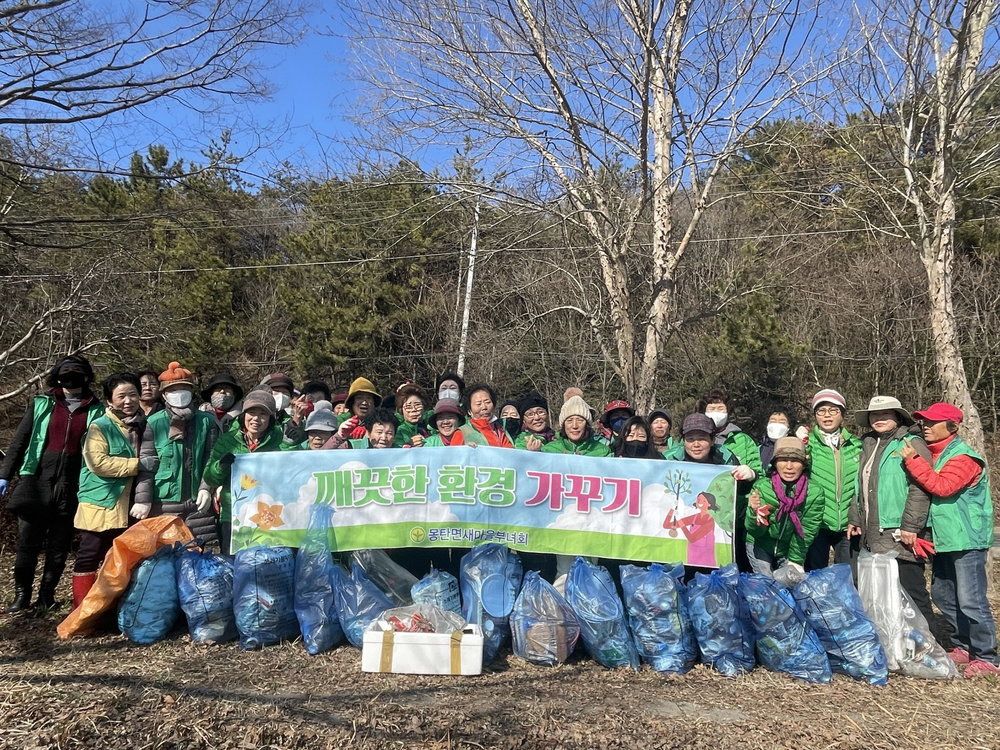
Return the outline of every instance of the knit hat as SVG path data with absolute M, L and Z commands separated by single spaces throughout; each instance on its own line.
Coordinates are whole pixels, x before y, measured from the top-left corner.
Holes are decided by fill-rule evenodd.
M 280 388 L 284 388 L 288 390 L 289 394 L 294 395 L 296 392 L 293 381 L 283 373 L 273 373 L 267 376 L 261 381 L 261 385 L 269 387 L 271 389 Z
M 666 420 L 671 427 L 673 426 L 673 420 L 668 410 L 661 407 L 650 412 L 647 418 L 647 422 L 651 424 L 654 419 L 662 417 Z
M 186 387 L 194 389 L 193 373 L 189 370 L 182 367 L 176 360 L 169 363 L 167 370 L 160 374 L 159 379 L 161 392 L 167 391 L 168 389 L 176 387 Z
M 343 393 L 338 393 L 333 396 L 331 403 L 335 406 L 339 404 L 344 404 L 348 398 L 348 394 L 345 392 L 341 392 Z
M 703 413 L 693 413 L 684 418 L 682 425 L 682 435 L 685 436 L 692 432 L 704 432 L 710 436 L 714 434 L 716 430 L 715 422 Z
M 256 407 L 263 407 L 268 413 L 272 420 L 275 418 L 276 408 L 274 398 L 268 387 L 263 385 L 256 387 L 246 394 L 242 406 L 242 414 L 246 414 L 249 409 Z
M 813 396 L 811 403 L 811 407 L 814 412 L 822 403 L 828 403 L 841 408 L 842 410 L 846 411 L 846 401 L 842 394 L 835 390 L 831 389 L 822 389 Z
M 583 397 L 584 395 L 582 390 L 578 387 L 571 386 L 566 389 L 563 394 L 564 402 L 575 396 Z
M 382 398 L 377 392 L 372 382 L 364 377 L 358 377 L 351 383 L 345 404 L 349 411 L 352 406 L 355 395 L 359 393 L 368 393 L 374 397 L 374 404 L 377 408 L 381 404 Z
M 931 422 L 950 421 L 957 424 L 962 422 L 964 415 L 962 411 L 957 407 L 951 404 L 944 402 L 937 402 L 926 408 L 913 413 L 913 417 Z
M 439 399 L 435 405 L 433 414 L 428 420 L 428 424 L 436 430 L 438 417 L 442 415 L 453 415 L 457 417 L 459 426 L 463 425 L 466 421 L 465 413 L 462 411 L 459 400 L 448 398 Z
M 210 401 L 212 393 L 218 386 L 227 386 L 233 389 L 237 403 L 243 396 L 244 392 L 242 388 L 233 376 L 227 372 L 222 372 L 215 375 L 210 379 L 201 393 L 202 400 L 206 402 Z
M 909 412 L 903 409 L 899 400 L 893 397 L 885 396 L 875 396 L 870 399 L 867 409 L 856 411 L 855 416 L 856 420 L 862 425 L 866 427 L 870 426 L 869 416 L 870 412 L 889 410 L 895 411 L 899 417 L 900 423 L 907 426 L 913 425 L 914 421 Z
M 801 440 L 795 437 L 784 437 L 778 439 L 775 443 L 774 452 L 771 461 L 773 465 L 777 459 L 791 459 L 800 461 L 805 464 L 806 458 L 805 447 Z
M 581 396 L 571 396 L 563 405 L 559 414 L 559 425 L 561 429 L 568 418 L 575 416 L 580 417 L 589 422 L 591 418 L 591 409 Z
M 548 411 L 548 403 L 546 399 L 536 392 L 532 391 L 523 397 L 517 404 L 519 413 L 523 416 L 525 412 L 533 408 L 540 407 Z
M 337 432 L 339 428 L 339 423 L 337 418 L 332 411 L 332 405 L 329 401 L 321 400 L 314 403 L 314 410 L 309 416 L 306 421 L 305 430 L 307 433 L 311 431 Z
M 610 414 L 615 411 L 620 410 L 628 411 L 629 417 L 635 416 L 635 411 L 627 401 L 621 400 L 612 400 L 607 404 L 601 417 L 601 423 L 608 427 L 610 427 L 608 420 Z

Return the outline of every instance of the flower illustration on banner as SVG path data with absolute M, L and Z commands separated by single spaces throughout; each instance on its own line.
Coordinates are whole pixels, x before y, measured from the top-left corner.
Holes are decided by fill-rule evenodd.
M 250 490 L 256 488 L 258 485 L 258 481 L 253 477 L 247 474 L 241 474 L 240 486 L 242 490 Z
M 281 517 L 281 513 L 283 508 L 281 504 L 269 505 L 264 502 L 258 502 L 257 507 L 257 513 L 250 516 L 249 520 L 255 524 L 262 530 L 267 531 L 285 525 Z

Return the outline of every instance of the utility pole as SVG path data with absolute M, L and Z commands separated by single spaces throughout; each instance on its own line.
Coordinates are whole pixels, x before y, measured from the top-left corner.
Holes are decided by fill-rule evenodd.
M 479 217 L 480 206 L 478 198 L 475 204 L 472 230 L 470 242 L 468 267 L 461 329 L 457 365 L 457 372 L 460 376 L 464 376 L 464 368 L 470 319 L 475 266 L 478 245 Z

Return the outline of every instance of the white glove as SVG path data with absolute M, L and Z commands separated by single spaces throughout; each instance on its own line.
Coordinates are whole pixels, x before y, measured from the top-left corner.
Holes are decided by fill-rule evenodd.
M 732 476 L 739 481 L 745 481 L 754 479 L 756 476 L 756 472 L 750 467 L 746 465 L 739 465 L 732 470 Z
M 795 432 L 795 436 L 804 442 L 808 440 L 810 429 L 804 425 L 800 425 Z
M 134 503 L 130 511 L 130 516 L 138 520 L 142 520 L 148 517 L 151 510 L 151 504 L 147 503 Z
M 208 511 L 212 506 L 212 495 L 207 489 L 201 489 L 198 493 L 196 501 L 197 508 L 199 512 L 204 513 Z

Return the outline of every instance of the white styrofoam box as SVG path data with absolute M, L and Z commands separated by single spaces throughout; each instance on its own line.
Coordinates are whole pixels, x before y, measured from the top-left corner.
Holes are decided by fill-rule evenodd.
M 363 638 L 362 657 L 362 670 L 366 672 L 385 672 L 411 674 L 478 675 L 482 673 L 483 644 L 482 632 L 478 625 L 471 624 L 453 634 L 441 633 L 397 632 L 390 630 L 369 629 L 365 631 Z

